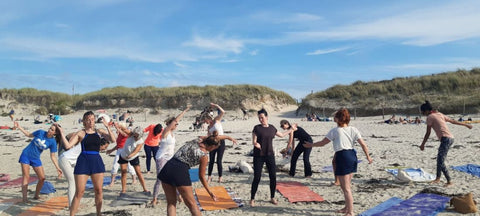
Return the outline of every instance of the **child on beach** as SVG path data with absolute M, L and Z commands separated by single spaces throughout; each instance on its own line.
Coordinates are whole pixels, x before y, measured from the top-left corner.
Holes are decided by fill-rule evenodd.
M 341 188 L 345 198 L 345 207 L 336 211 L 339 213 L 345 213 L 346 216 L 354 216 L 353 201 L 353 197 L 351 187 L 351 181 L 353 173 L 357 171 L 357 156 L 353 146 L 357 142 L 360 144 L 370 165 L 372 163 L 372 159 L 369 154 L 367 146 L 357 128 L 349 126 L 348 125 L 350 121 L 350 115 L 347 109 L 343 108 L 335 113 L 334 121 L 337 122 L 337 127 L 330 130 L 323 140 L 312 144 L 307 142 L 303 145 L 307 148 L 310 148 L 314 146 L 324 146 L 332 141 L 335 154 L 334 156 L 335 160 L 335 166 L 334 170 L 335 174 L 339 179 Z
M 466 124 L 452 119 L 433 109 L 431 104 L 427 100 L 420 108 L 423 115 L 427 116 L 427 121 L 426 119 L 427 127 L 426 132 L 422 143 L 420 147 L 421 151 L 423 151 L 426 143 L 430 135 L 432 129 L 434 130 L 437 136 L 440 141 L 440 145 L 438 149 L 437 160 L 437 168 L 436 179 L 431 183 L 439 183 L 442 172 L 447 180 L 446 187 L 453 185 L 446 166 L 444 162 L 450 147 L 453 145 L 454 139 L 453 135 L 450 132 L 446 124 L 446 122 L 467 127 L 467 128 L 472 129 L 472 125 Z
M 55 123 L 51 125 L 48 131 L 40 130 L 35 131 L 32 133 L 28 132 L 15 121 L 14 123 L 14 127 L 19 129 L 24 135 L 28 137 L 33 138 L 29 144 L 22 152 L 19 159 L 19 163 L 21 164 L 22 175 L 23 179 L 22 184 L 22 194 L 23 202 L 28 202 L 27 192 L 28 190 L 28 184 L 30 176 L 30 166 L 32 166 L 38 178 L 38 181 L 35 192 L 34 199 L 39 199 L 40 191 L 45 181 L 45 174 L 40 157 L 41 153 L 46 149 L 50 149 L 50 157 L 53 163 L 57 170 L 59 179 L 63 173 L 60 168 L 55 154 L 57 151 L 57 143 L 61 140 L 56 136 L 60 136 L 61 132 L 61 126 Z

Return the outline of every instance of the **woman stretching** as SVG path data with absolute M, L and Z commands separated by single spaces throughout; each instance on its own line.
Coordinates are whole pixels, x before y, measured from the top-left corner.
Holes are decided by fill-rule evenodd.
M 289 138 L 288 142 L 287 149 L 294 149 L 290 165 L 289 175 L 293 177 L 295 174 L 296 164 L 299 157 L 303 152 L 304 171 L 305 177 L 308 178 L 312 176 L 312 172 L 311 165 L 309 159 L 312 148 L 306 148 L 302 145 L 306 142 L 312 143 L 313 141 L 311 137 L 304 129 L 300 127 L 296 127 L 296 130 L 289 133 Z M 281 120 L 280 123 L 281 128 L 285 130 L 293 128 L 287 120 Z M 298 145 L 295 147 L 293 138 L 297 138 L 299 141 Z
M 373 161 L 369 155 L 367 146 L 357 128 L 349 126 L 348 125 L 350 121 L 350 115 L 347 109 L 343 108 L 335 113 L 334 121 L 337 122 L 337 127 L 330 130 L 322 141 L 317 142 L 313 144 L 309 142 L 305 143 L 303 147 L 309 148 L 316 146 L 323 146 L 333 141 L 333 146 L 335 153 L 334 157 L 336 166 L 334 170 L 336 176 L 338 176 L 340 181 L 340 185 L 344 195 L 345 201 L 345 207 L 337 211 L 339 213 L 345 213 L 346 216 L 354 216 L 353 203 L 353 197 L 351 187 L 351 180 L 354 172 L 357 172 L 357 157 L 356 152 L 354 149 L 354 145 L 357 141 L 361 146 L 370 165 Z

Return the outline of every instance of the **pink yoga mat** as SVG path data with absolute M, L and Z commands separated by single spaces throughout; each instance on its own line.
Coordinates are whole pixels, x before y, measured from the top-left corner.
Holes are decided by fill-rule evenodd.
M 0 185 L 0 189 L 8 188 L 12 188 L 21 187 L 22 181 L 22 177 L 18 177 L 18 178 L 8 181 Z M 34 183 L 32 182 L 38 181 L 38 178 L 35 176 L 30 176 L 29 180 L 29 184 Z
M 323 197 L 309 189 L 308 187 L 299 182 L 291 181 L 287 181 L 289 182 L 277 182 L 277 190 L 292 203 L 297 202 L 320 202 L 324 201 Z

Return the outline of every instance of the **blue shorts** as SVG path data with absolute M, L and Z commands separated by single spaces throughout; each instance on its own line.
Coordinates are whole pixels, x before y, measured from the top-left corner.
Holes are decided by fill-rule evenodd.
M 347 175 L 351 173 L 357 172 L 357 164 L 358 164 L 357 160 L 357 156 L 355 150 L 351 149 L 347 150 L 342 150 L 335 153 L 335 164 L 336 166 L 334 171 L 335 175 L 340 176 Z
M 85 154 L 81 153 L 78 157 L 76 165 L 75 164 L 74 174 L 78 175 L 79 174 L 91 175 L 92 174 L 101 173 L 105 172 L 105 166 L 101 157 L 99 154 Z
M 42 163 L 40 159 L 38 158 L 34 158 L 30 157 L 26 154 L 22 152 L 19 159 L 19 163 L 26 164 L 27 164 L 33 167 L 38 167 L 42 166 Z

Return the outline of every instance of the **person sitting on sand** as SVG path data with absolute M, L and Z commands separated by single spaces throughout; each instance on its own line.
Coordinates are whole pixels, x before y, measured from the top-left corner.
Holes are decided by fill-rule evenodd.
M 427 100 L 420 108 L 423 115 L 427 116 L 427 121 L 426 119 L 427 127 L 426 132 L 424 138 L 420 147 L 421 151 L 423 151 L 430 135 L 432 129 L 434 130 L 437 136 L 440 141 L 440 145 L 438 149 L 437 159 L 436 178 L 432 183 L 439 183 L 442 173 L 444 174 L 447 180 L 446 187 L 453 185 L 452 181 L 445 164 L 445 160 L 450 147 L 453 145 L 454 139 L 453 135 L 450 132 L 446 124 L 446 122 L 467 127 L 467 128 L 472 129 L 472 125 L 456 121 L 433 109 L 431 104 Z
M 126 191 L 127 165 L 127 163 L 133 166 L 140 183 L 144 191 L 144 192 L 148 192 L 147 187 L 146 189 L 145 181 L 142 174 L 140 166 L 139 153 L 143 146 L 144 142 L 143 137 L 142 139 L 143 133 L 143 129 L 137 126 L 137 127 L 130 131 L 130 134 L 125 142 L 125 146 L 121 152 L 120 157 L 118 161 L 121 167 L 122 178 L 121 176 L 122 189 L 121 193 L 125 193 Z
M 28 186 L 30 175 L 30 167 L 31 165 L 37 176 L 38 181 L 35 192 L 34 199 L 39 199 L 40 191 L 44 184 L 45 180 L 45 172 L 40 159 L 40 156 L 43 151 L 50 148 L 50 158 L 58 172 L 58 176 L 60 179 L 62 172 L 60 168 L 56 157 L 57 147 L 57 142 L 60 142 L 61 131 L 61 127 L 56 123 L 50 126 L 48 131 L 41 130 L 37 130 L 32 133 L 28 132 L 15 121 L 14 123 L 14 127 L 21 131 L 25 136 L 32 138 L 32 141 L 25 147 L 20 156 L 19 161 L 21 165 L 22 175 L 22 199 L 24 203 L 28 203 L 28 198 L 27 194 L 28 190 Z
M 350 115 L 347 109 L 343 108 L 335 112 L 335 120 L 337 123 L 337 127 L 330 130 L 324 139 L 315 143 L 305 143 L 304 146 L 308 148 L 315 146 L 323 146 L 333 141 L 333 145 L 335 153 L 334 157 L 336 166 L 334 169 L 335 175 L 339 177 L 341 189 L 342 189 L 345 199 L 345 207 L 337 211 L 339 213 L 345 213 L 346 216 L 354 216 L 353 201 L 353 197 L 351 187 L 351 182 L 353 175 L 353 173 L 357 171 L 357 165 L 358 161 L 356 153 L 353 146 L 357 142 L 360 144 L 370 165 L 373 161 L 368 152 L 368 148 L 357 128 L 349 126 L 350 119 Z
M 167 215 L 176 215 L 177 191 L 181 194 L 184 202 L 190 210 L 191 215 L 202 215 L 194 197 L 192 185 L 189 173 L 189 169 L 198 165 L 199 165 L 198 174 L 200 181 L 211 198 L 215 201 L 217 201 L 215 194 L 210 190 L 207 179 L 205 177 L 205 172 L 209 158 L 208 153 L 214 150 L 220 146 L 220 141 L 226 139 L 233 141 L 235 140 L 229 136 L 219 135 L 217 131 L 214 131 L 210 136 L 202 137 L 199 139 L 188 142 L 181 147 L 175 154 L 173 158 L 166 163 L 158 175 L 158 179 L 161 180 L 163 189 L 167 200 Z

